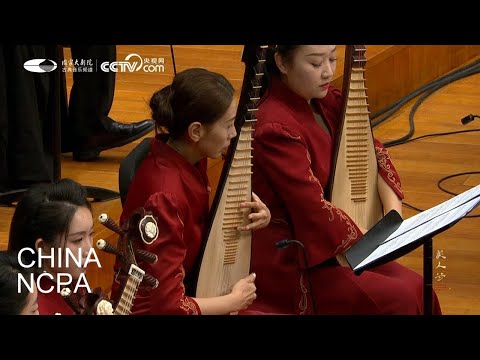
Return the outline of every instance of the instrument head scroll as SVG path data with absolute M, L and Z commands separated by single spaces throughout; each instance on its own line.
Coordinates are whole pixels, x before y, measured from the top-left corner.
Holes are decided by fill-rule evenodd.
M 116 255 L 121 265 L 115 279 L 124 285 L 131 275 L 131 265 L 139 267 L 137 262 L 145 261 L 149 263 L 154 263 L 158 260 L 156 255 L 145 250 L 141 249 L 142 243 L 147 244 L 153 243 L 158 237 L 159 232 L 157 220 L 150 211 L 148 211 L 143 208 L 138 208 L 132 214 L 121 228 L 113 222 L 114 221 L 104 214 L 98 220 L 107 227 L 119 234 L 119 239 L 116 247 L 100 239 L 97 243 L 97 247 L 105 251 Z M 157 286 L 158 282 L 154 277 L 144 273 L 140 287 L 149 290 Z

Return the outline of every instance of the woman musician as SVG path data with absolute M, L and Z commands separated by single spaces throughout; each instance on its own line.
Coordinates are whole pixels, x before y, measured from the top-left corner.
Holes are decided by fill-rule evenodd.
M 133 314 L 227 314 L 246 309 L 256 299 L 255 274 L 251 273 L 236 283 L 229 294 L 207 298 L 192 297 L 190 291 L 195 265 L 200 254 L 205 223 L 209 212 L 209 182 L 207 176 L 207 158 L 218 158 L 228 149 L 230 142 L 236 135 L 234 124 L 236 112 L 233 87 L 224 76 L 204 69 L 192 68 L 178 73 L 171 84 L 153 94 L 150 105 L 157 129 L 161 127 L 168 130 L 168 134 L 159 134 L 152 140 L 150 151 L 137 170 L 127 195 L 120 221 L 121 226 L 137 208 L 142 207 L 152 212 L 158 220 L 159 237 L 154 241 L 142 244 L 145 250 L 157 254 L 158 260 L 155 264 L 139 263 L 140 267 L 158 280 L 159 286 L 149 291 L 138 290 L 132 309 Z M 270 212 L 263 202 L 253 193 L 253 201 L 240 204 L 244 208 L 253 210 L 249 217 L 252 223 L 237 229 L 241 232 L 265 227 L 270 222 Z M 112 298 L 117 298 L 121 287 L 114 281 L 112 288 Z
M 330 84 L 335 73 L 337 56 L 335 45 L 277 45 L 267 59 L 269 85 L 260 102 L 253 146 L 253 163 L 252 188 L 268 206 L 272 214 L 271 225 L 254 233 L 252 244 L 252 271 L 257 274 L 256 282 L 258 299 L 251 308 L 259 311 L 301 314 L 421 314 L 423 310 L 423 278 L 415 272 L 395 262 L 379 266 L 358 276 L 354 274 L 342 254 L 365 233 L 344 211 L 326 200 L 324 193 L 330 178 L 332 160 L 342 107 L 342 93 Z M 386 150 L 379 141 L 374 140 L 379 172 L 378 190 L 385 212 L 394 209 L 401 213 L 403 195 L 399 177 Z M 281 250 L 275 246 L 283 240 L 293 240 L 287 248 Z M 440 306 L 434 293 L 433 313 L 441 314 Z

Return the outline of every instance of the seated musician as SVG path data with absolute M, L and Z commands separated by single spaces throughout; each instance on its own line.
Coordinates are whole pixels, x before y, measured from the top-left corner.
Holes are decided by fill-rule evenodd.
M 26 279 L 28 284 L 34 283 L 38 288 L 38 310 L 41 315 L 72 315 L 76 313 L 78 304 L 66 300 L 75 299 L 79 300 L 91 291 L 85 276 L 86 268 L 90 261 L 99 264 L 92 247 L 93 223 L 91 205 L 88 200 L 86 190 L 81 184 L 69 179 L 63 179 L 54 183 L 34 185 L 23 195 L 16 208 L 11 222 L 9 240 L 9 250 L 16 251 L 22 255 L 24 259 L 23 267 L 30 266 L 37 273 L 32 282 L 30 278 Z M 73 298 L 61 296 L 65 288 Z
M 270 226 L 253 233 L 251 270 L 257 274 L 256 282 L 258 299 L 251 308 L 261 311 L 300 314 L 421 314 L 423 310 L 423 278 L 415 272 L 393 261 L 356 276 L 343 257 L 344 252 L 355 243 L 367 229 L 362 229 L 343 211 L 325 199 L 324 190 L 328 185 L 342 108 L 342 93 L 330 85 L 336 69 L 336 45 L 300 45 L 290 46 L 278 45 L 267 58 L 268 87 L 260 102 L 254 139 L 252 187 L 270 209 L 272 216 Z M 375 139 L 375 149 L 378 165 L 378 190 L 385 213 L 393 209 L 401 213 L 403 195 L 399 177 L 387 151 L 379 141 Z M 274 245 L 285 238 L 301 242 L 280 250 Z M 441 314 L 439 302 L 434 293 L 433 314 Z
M 19 287 L 18 281 L 19 277 L 29 278 L 33 270 L 22 266 L 18 259 L 18 253 L 7 251 L 0 251 L 0 315 L 39 315 L 37 300 L 37 288 L 35 282 L 30 288 L 22 282 Z
M 199 258 L 209 210 L 209 181 L 207 177 L 207 158 L 218 158 L 226 151 L 236 134 L 234 123 L 236 115 L 236 106 L 233 87 L 224 76 L 198 67 L 178 73 L 171 84 L 153 94 L 149 104 L 158 129 L 163 128 L 168 130 L 168 134 L 159 134 L 152 140 L 150 151 L 137 170 L 127 195 L 120 221 L 122 226 L 136 209 L 142 207 L 151 212 L 158 220 L 159 237 L 150 243 L 142 243 L 143 249 L 157 255 L 159 260 L 155 263 L 139 262 L 140 268 L 158 280 L 158 286 L 150 290 L 138 289 L 132 309 L 132 314 L 231 314 L 246 309 L 256 299 L 255 274 L 250 274 L 236 283 L 228 295 L 208 298 L 191 297 L 192 284 L 196 265 Z M 255 230 L 266 226 L 270 219 L 270 212 L 254 193 L 253 202 L 242 203 L 242 207 L 254 209 L 249 216 L 251 223 L 237 230 L 244 231 Z M 114 280 L 112 287 L 112 299 L 117 300 L 122 287 Z

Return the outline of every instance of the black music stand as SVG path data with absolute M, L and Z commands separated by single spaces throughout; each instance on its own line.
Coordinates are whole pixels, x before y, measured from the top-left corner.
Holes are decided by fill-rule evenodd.
M 432 301 L 433 303 L 433 237 L 426 237 L 423 246 L 423 267 L 424 289 L 424 315 L 432 315 L 433 306 Z
M 346 259 L 356 275 L 360 275 L 363 271 L 394 260 L 409 253 L 423 244 L 424 309 L 424 315 L 432 315 L 433 305 L 433 237 L 443 232 L 461 220 L 467 213 L 480 204 L 480 185 L 470 190 L 476 190 L 477 194 L 463 203 L 457 204 L 454 200 L 467 192 L 461 194 L 435 207 L 416 215 L 425 215 L 425 221 L 416 223 L 412 221 L 412 225 L 401 231 L 389 241 L 385 241 L 400 228 L 400 225 L 404 222 L 401 216 L 395 210 L 391 211 L 376 224 L 354 245 L 346 253 Z M 445 210 L 437 214 L 434 210 L 445 203 Z M 405 241 L 405 235 L 414 229 L 417 231 L 416 235 L 411 234 L 409 239 Z M 382 247 L 382 252 L 377 255 L 372 253 Z M 461 213 L 463 207 L 467 209 L 465 213 Z M 457 209 L 460 213 L 454 213 Z M 404 221 L 410 221 L 413 217 Z M 448 204 L 452 204 L 449 208 Z
M 61 179 L 61 123 L 62 117 L 67 115 L 67 98 L 66 79 L 65 75 L 61 70 L 60 66 L 64 58 L 63 51 L 63 46 L 57 46 L 52 55 L 57 63 L 57 69 L 52 72 L 52 80 L 50 84 L 50 91 L 52 98 L 49 103 L 48 110 L 52 122 L 51 125 L 52 130 L 51 149 L 53 156 L 53 181 Z M 87 196 L 95 202 L 101 202 L 113 200 L 120 197 L 119 193 L 111 190 L 97 187 L 84 185 L 87 192 Z M 22 188 L 8 191 L 0 194 L 0 206 L 13 206 L 21 197 L 27 189 Z

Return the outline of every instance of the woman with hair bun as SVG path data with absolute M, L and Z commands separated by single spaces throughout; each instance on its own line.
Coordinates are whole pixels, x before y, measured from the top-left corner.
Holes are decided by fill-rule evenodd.
M 139 266 L 158 280 L 159 284 L 154 290 L 138 290 L 132 309 L 132 314 L 229 314 L 244 310 L 256 299 L 255 274 L 250 274 L 236 283 L 229 294 L 210 298 L 199 298 L 190 296 L 193 285 L 194 269 L 199 256 L 209 210 L 209 181 L 207 175 L 207 158 L 218 158 L 227 151 L 231 141 L 236 135 L 234 123 L 236 115 L 236 106 L 233 87 L 224 76 L 201 68 L 192 68 L 178 73 L 171 84 L 154 93 L 149 103 L 157 128 L 167 129 L 168 133 L 159 134 L 152 140 L 149 153 L 140 165 L 129 188 L 120 221 L 123 225 L 132 213 L 141 206 L 152 212 L 158 220 L 159 237 L 150 244 L 142 243 L 144 250 L 157 254 L 159 260 L 153 264 L 140 261 Z M 244 231 L 255 230 L 266 226 L 270 219 L 270 211 L 254 193 L 253 202 L 242 203 L 242 207 L 254 209 L 249 216 L 251 223 L 237 230 Z M 115 281 L 112 287 L 112 299 L 118 298 L 121 288 Z

